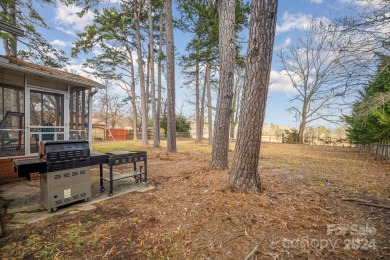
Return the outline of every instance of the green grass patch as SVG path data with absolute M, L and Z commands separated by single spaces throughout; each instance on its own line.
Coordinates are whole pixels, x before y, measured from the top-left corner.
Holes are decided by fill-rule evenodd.
M 152 148 L 153 141 L 149 139 L 149 146 L 142 145 L 140 140 L 135 141 L 133 140 L 127 140 L 125 141 L 115 141 L 97 142 L 93 142 L 92 147 L 94 151 L 98 152 L 105 153 L 118 150 L 133 151 L 141 150 L 145 150 L 145 148 Z M 209 145 L 205 139 L 202 143 L 195 143 L 195 141 L 191 139 L 187 140 L 177 140 L 177 148 L 178 152 L 194 152 L 211 153 L 211 145 Z M 167 144 L 166 140 L 161 140 L 160 144 L 162 148 L 166 148 Z M 230 149 L 234 149 L 234 143 L 230 143 Z
M 30 236 L 26 241 L 26 246 L 31 247 L 37 244 L 41 239 L 37 234 L 34 234 Z
M 314 186 L 320 186 L 322 187 L 326 185 L 326 181 L 322 180 L 309 180 L 309 183 Z
M 57 244 L 53 243 L 49 243 L 44 246 L 44 249 L 40 250 L 37 254 L 37 258 L 42 259 L 53 259 L 55 254 L 55 249 L 57 248 Z
M 127 140 L 125 141 L 117 141 L 97 142 L 93 142 L 92 146 L 93 150 L 94 151 L 98 152 L 105 153 L 117 150 L 128 150 L 126 151 L 133 150 L 139 150 L 141 145 L 140 141 Z

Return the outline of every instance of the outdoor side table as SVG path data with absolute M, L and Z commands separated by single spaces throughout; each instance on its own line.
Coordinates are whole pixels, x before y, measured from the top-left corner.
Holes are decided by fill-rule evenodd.
M 107 153 L 108 157 L 107 161 L 109 168 L 109 176 L 104 178 L 103 173 L 102 164 L 100 164 L 100 191 L 105 192 L 104 181 L 109 182 L 110 189 L 109 190 L 108 196 L 112 197 L 114 188 L 113 187 L 113 182 L 115 181 L 133 177 L 136 183 L 143 183 L 147 185 L 147 151 L 112 151 L 114 152 Z M 113 167 L 120 165 L 125 164 L 133 164 L 129 172 L 120 174 L 114 176 Z M 143 165 L 137 166 L 138 162 L 143 162 Z

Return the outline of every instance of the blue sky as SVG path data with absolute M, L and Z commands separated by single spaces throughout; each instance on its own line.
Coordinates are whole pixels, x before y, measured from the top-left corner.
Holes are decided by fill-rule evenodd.
M 329 19 L 346 15 L 349 10 L 348 0 L 280 0 L 279 5 L 277 23 L 277 30 L 274 49 L 277 50 L 293 43 L 298 33 L 306 28 L 311 17 L 319 17 Z M 75 13 L 80 9 L 63 6 L 59 1 L 54 5 L 37 6 L 37 10 L 44 18 L 46 22 L 51 28 L 51 30 L 41 30 L 43 36 L 57 48 L 62 49 L 70 56 L 70 50 L 72 45 L 77 39 L 76 33 L 82 31 L 84 27 L 92 22 L 93 18 L 92 13 L 88 13 L 83 18 L 79 18 Z M 267 106 L 265 123 L 275 123 L 281 125 L 297 126 L 297 124 L 287 111 L 290 104 L 289 100 L 294 96 L 294 91 L 287 77 L 280 73 L 281 67 L 280 62 L 274 57 L 272 67 L 270 92 Z M 183 111 L 186 115 L 191 116 L 193 112 L 188 105 L 182 105 L 184 101 L 189 94 L 185 87 L 181 88 L 183 80 L 181 73 L 181 67 L 176 67 L 176 81 L 177 109 L 184 107 Z M 177 51 L 176 56 L 178 58 L 180 54 L 184 53 L 187 41 L 190 37 L 175 29 L 175 43 Z M 81 71 L 81 65 L 86 57 L 81 55 L 78 59 L 72 58 L 69 68 L 77 71 Z M 247 37 L 248 32 L 244 31 L 242 36 Z M 174 9 L 174 17 L 178 14 Z M 95 55 L 90 52 L 90 56 Z

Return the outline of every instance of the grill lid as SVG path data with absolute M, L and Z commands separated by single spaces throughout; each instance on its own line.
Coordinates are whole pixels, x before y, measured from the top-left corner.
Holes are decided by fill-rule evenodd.
M 90 149 L 88 141 L 84 140 L 70 140 L 68 141 L 41 141 L 39 149 L 39 157 L 46 159 L 47 162 L 65 161 L 70 160 L 88 159 L 90 156 Z

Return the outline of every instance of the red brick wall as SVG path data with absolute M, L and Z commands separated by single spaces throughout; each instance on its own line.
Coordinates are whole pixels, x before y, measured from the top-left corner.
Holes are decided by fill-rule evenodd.
M 0 158 L 0 179 L 17 178 L 17 176 L 14 172 L 13 169 L 13 165 L 12 158 Z
M 30 181 L 39 180 L 40 179 L 40 175 L 37 171 L 37 173 L 30 173 L 28 177 L 28 178 Z

